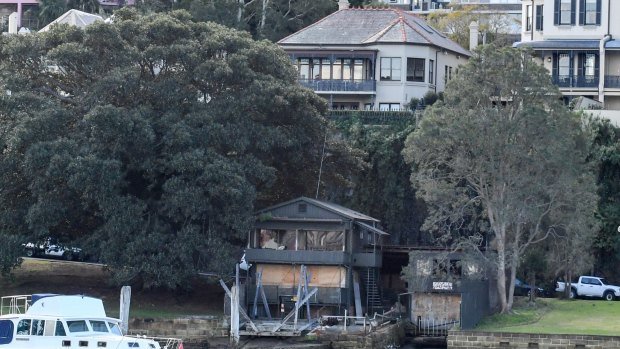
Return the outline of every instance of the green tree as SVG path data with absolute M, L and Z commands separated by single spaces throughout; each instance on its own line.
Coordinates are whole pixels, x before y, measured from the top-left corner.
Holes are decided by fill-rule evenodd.
M 479 49 L 446 88 L 444 99 L 427 110 L 418 127 L 408 138 L 403 153 L 407 161 L 415 167 L 411 180 L 430 209 L 424 228 L 443 234 L 445 241 L 486 258 L 494 271 L 501 311 L 506 312 L 512 309 L 516 271 L 524 255 L 532 245 L 554 234 L 558 229 L 584 225 L 580 223 L 594 214 L 595 180 L 591 166 L 586 160 L 590 150 L 591 139 L 587 124 L 561 104 L 559 91 L 551 83 L 546 70 L 534 62 L 527 51 L 489 46 Z M 481 219 L 488 225 L 473 224 Z
M 39 4 L 39 18 L 41 22 L 41 27 L 45 26 L 57 18 L 68 10 L 67 4 L 67 0 L 41 0 Z
M 38 236 L 55 235 L 85 238 L 95 245 L 119 282 L 131 282 L 145 286 L 183 287 L 199 266 L 221 272 L 229 272 L 253 222 L 254 201 L 259 197 L 264 203 L 279 200 L 282 192 L 290 197 L 314 193 L 327 123 L 321 115 L 326 112 L 326 102 L 297 84 L 295 70 L 286 54 L 275 45 L 213 23 L 193 22 L 189 13 L 182 11 L 140 17 L 135 10 L 117 10 L 114 24 L 96 23 L 83 30 L 62 25 L 49 32 L 22 37 L 0 37 L 0 90 L 12 92 L 0 96 L 1 140 L 4 151 L 0 157 L 0 188 L 0 226 L 5 231 Z M 327 163 L 331 178 L 347 178 L 346 169 Z M 330 142 L 329 152 L 347 155 L 347 149 L 340 150 Z

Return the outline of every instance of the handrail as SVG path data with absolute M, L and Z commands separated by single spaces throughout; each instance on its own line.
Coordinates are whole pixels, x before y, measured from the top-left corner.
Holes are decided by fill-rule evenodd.
M 14 295 L 12 296 L 6 296 L 0 298 L 0 315 L 11 314 L 24 314 L 28 309 L 31 304 L 31 295 Z

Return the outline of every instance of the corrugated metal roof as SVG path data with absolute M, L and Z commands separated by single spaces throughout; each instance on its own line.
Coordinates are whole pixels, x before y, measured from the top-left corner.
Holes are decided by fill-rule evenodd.
M 282 46 L 293 45 L 365 45 L 385 43 L 397 43 L 427 45 L 431 45 L 458 53 L 463 55 L 470 56 L 470 52 L 448 38 L 442 33 L 428 25 L 424 20 L 409 12 L 405 12 L 395 9 L 342 9 L 301 30 L 277 42 Z
M 389 234 L 379 229 L 364 223 L 360 222 L 356 222 L 354 223 L 366 229 L 374 232 L 380 235 L 387 236 L 385 235 L 389 235 Z
M 600 41 L 598 40 L 544 40 L 542 41 L 527 41 L 517 42 L 513 44 L 513 47 L 529 47 L 535 49 L 563 49 L 567 50 L 572 49 L 598 49 Z

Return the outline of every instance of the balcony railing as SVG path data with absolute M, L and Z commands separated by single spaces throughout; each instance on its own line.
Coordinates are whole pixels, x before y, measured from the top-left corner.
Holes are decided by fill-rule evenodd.
M 616 76 L 606 75 L 605 78 L 605 87 L 608 88 L 620 88 L 620 76 Z
M 376 92 L 376 80 L 323 80 L 303 79 L 299 79 L 300 84 L 315 91 L 351 92 Z
M 553 75 L 552 78 L 553 83 L 559 87 L 575 87 L 580 88 L 597 87 L 599 82 L 598 76 L 591 76 L 577 75 L 573 76 L 567 75 Z
M 246 261 L 253 263 L 285 263 L 310 264 L 333 265 L 339 265 L 350 264 L 350 254 L 343 251 L 316 251 L 306 250 L 300 251 L 284 250 L 262 249 L 246 249 Z

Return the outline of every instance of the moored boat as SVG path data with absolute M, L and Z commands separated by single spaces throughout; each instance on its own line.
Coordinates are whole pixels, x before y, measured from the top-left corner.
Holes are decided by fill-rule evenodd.
M 180 340 L 169 339 L 161 345 L 157 340 L 150 338 L 124 335 L 121 330 L 121 323 L 119 319 L 107 317 L 101 300 L 96 298 L 78 295 L 64 295 L 41 294 L 29 296 L 24 295 L 4 297 L 0 298 L 0 348 L 57 349 L 111 348 L 182 349 Z

